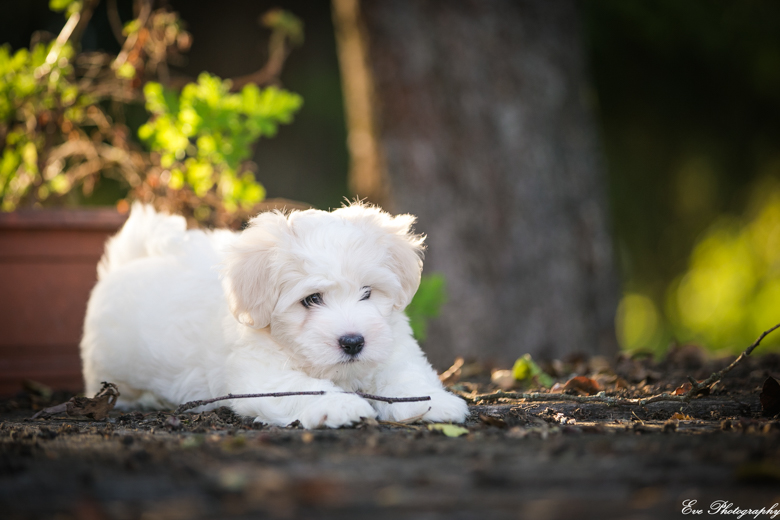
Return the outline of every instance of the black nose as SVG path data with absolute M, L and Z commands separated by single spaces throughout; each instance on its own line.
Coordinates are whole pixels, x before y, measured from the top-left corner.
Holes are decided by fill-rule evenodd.
M 362 349 L 364 345 L 364 336 L 357 334 L 349 334 L 343 336 L 339 338 L 339 344 L 346 353 L 352 356 L 354 356 L 359 353 Z

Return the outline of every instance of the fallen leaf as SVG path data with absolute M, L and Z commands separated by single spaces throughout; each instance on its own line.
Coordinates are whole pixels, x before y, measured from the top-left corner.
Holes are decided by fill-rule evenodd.
M 512 369 L 512 375 L 515 380 L 530 382 L 535 378 L 539 385 L 549 389 L 555 381 L 534 362 L 529 354 L 525 354 L 525 355 L 517 359 Z
M 627 389 L 629 386 L 628 382 L 624 379 L 622 377 L 618 376 L 614 383 L 615 390 L 616 389 Z
M 683 395 L 687 393 L 691 390 L 692 386 L 690 382 L 687 382 L 675 389 L 672 393 L 672 395 Z
M 507 426 L 506 422 L 503 419 L 485 414 L 479 414 L 479 419 L 484 423 L 488 425 L 493 426 L 500 428 L 506 428 Z
M 41 418 L 45 419 L 57 415 L 65 414 L 72 417 L 86 417 L 97 421 L 105 419 L 113 408 L 120 394 L 115 384 L 106 382 L 103 382 L 103 387 L 93 398 L 81 397 L 73 397 L 68 401 L 52 407 L 46 408 L 33 415 L 32 419 Z
M 775 415 L 780 413 L 780 385 L 773 377 L 768 377 L 764 383 L 760 395 L 760 401 L 763 414 L 769 416 Z
M 457 425 L 446 423 L 435 423 L 427 425 L 430 431 L 438 431 L 448 437 L 457 437 L 468 434 L 468 430 L 465 428 Z
M 573 391 L 579 394 L 592 395 L 596 394 L 601 391 L 601 388 L 595 380 L 585 376 L 576 376 L 567 381 L 563 388 L 566 391 Z
M 694 420 L 691 416 L 684 414 L 681 413 L 681 412 L 677 412 L 672 415 L 671 419 L 681 421 L 690 421 Z

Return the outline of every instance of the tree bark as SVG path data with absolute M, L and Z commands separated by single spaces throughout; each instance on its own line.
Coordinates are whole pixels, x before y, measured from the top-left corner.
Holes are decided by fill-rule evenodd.
M 368 65 L 373 81 L 378 139 L 389 189 L 387 204 L 394 212 L 408 212 L 419 216 L 417 230 L 428 235 L 425 271 L 445 274 L 449 297 L 440 317 L 432 322 L 424 347 L 433 363 L 443 368 L 457 355 L 508 364 L 527 351 L 537 359 L 558 358 L 573 352 L 610 355 L 616 352 L 613 323 L 617 294 L 597 133 L 588 102 L 588 85 L 577 10 L 574 0 L 470 1 L 426 0 L 375 0 L 359 3 L 360 22 L 365 28 Z

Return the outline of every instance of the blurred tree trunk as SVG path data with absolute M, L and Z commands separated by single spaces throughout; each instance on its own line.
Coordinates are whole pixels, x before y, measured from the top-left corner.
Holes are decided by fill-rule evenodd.
M 355 96 L 362 97 L 363 125 L 357 138 L 350 123 L 350 147 L 375 152 L 374 165 L 350 172 L 356 192 L 397 212 L 408 212 L 419 216 L 418 231 L 428 234 L 425 272 L 442 272 L 447 278 L 449 299 L 440 317 L 433 321 L 424 347 L 433 363 L 441 369 L 459 355 L 507 364 L 528 351 L 537 359 L 552 359 L 574 352 L 611 355 L 616 351 L 613 323 L 617 294 L 597 133 L 589 105 L 589 92 L 577 10 L 574 0 L 472 1 L 422 0 L 334 0 L 334 17 L 338 33 L 348 111 L 355 108 Z M 360 86 L 344 67 L 344 47 L 352 30 L 352 43 L 363 47 L 353 63 L 358 69 L 362 59 L 367 77 Z M 359 190 L 360 185 L 374 186 L 375 192 Z M 375 190 L 381 183 L 389 189 Z

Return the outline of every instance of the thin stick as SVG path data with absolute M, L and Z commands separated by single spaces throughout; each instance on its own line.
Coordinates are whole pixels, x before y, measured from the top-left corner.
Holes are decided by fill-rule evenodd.
M 690 378 L 692 389 L 687 393 L 692 395 L 701 392 L 703 389 L 708 388 L 721 379 L 726 374 L 747 358 L 752 352 L 768 334 L 780 327 L 780 322 L 778 324 L 763 332 L 737 359 L 724 369 L 716 372 L 709 376 L 707 379 L 700 383 Z
M 381 401 L 389 403 L 413 402 L 428 401 L 431 399 L 430 396 L 412 397 L 388 397 L 378 396 L 370 394 L 366 394 L 361 392 L 344 392 L 347 393 L 352 393 L 366 399 Z
M 220 401 L 233 399 L 250 398 L 277 397 L 315 395 L 323 395 L 328 392 L 322 391 L 300 391 L 298 392 L 281 392 L 250 394 L 230 394 L 215 398 L 203 400 L 197 400 L 184 403 L 180 405 L 176 408 L 175 413 L 180 413 L 193 408 Z M 366 399 L 381 401 L 389 403 L 426 401 L 430 400 L 430 396 L 412 397 L 388 397 L 365 394 L 361 392 L 342 392 L 340 393 L 357 395 Z
M 661 394 L 641 399 L 628 399 L 608 396 L 604 395 L 584 396 L 564 394 L 542 393 L 524 393 L 499 391 L 494 393 L 479 395 L 469 398 L 472 402 L 483 401 L 494 401 L 500 399 L 521 399 L 529 401 L 566 401 L 580 403 L 602 403 L 611 406 L 616 406 L 620 405 L 625 406 L 644 406 L 653 402 L 666 401 L 688 402 L 691 398 L 686 395 L 679 395 Z
M 610 406 L 623 405 L 634 406 L 632 405 L 644 406 L 651 403 L 664 401 L 681 402 L 686 403 L 719 380 L 726 374 L 746 359 L 767 335 L 780 327 L 780 322 L 778 324 L 763 332 L 737 359 L 724 369 L 714 373 L 701 383 L 690 377 L 688 378 L 691 383 L 691 389 L 683 395 L 673 395 L 665 393 L 641 399 L 628 399 L 606 396 L 607 395 L 580 396 L 564 394 L 540 393 L 497 392 L 469 397 L 463 396 L 472 402 L 483 401 L 494 401 L 500 399 L 521 399 L 529 401 L 567 401 L 581 403 L 602 403 Z

